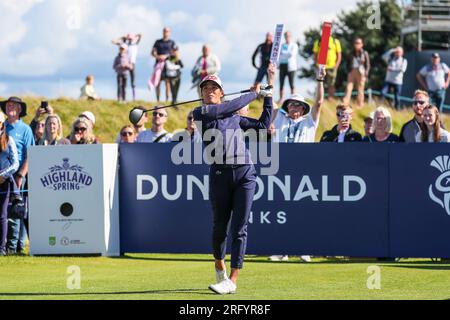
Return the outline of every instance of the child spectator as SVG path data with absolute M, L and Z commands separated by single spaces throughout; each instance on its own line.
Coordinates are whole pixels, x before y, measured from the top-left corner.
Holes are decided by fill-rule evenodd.
M 81 87 L 80 91 L 81 91 L 80 95 L 80 99 L 83 100 L 101 100 L 101 98 L 96 94 L 93 84 L 94 86 L 94 79 L 93 75 L 88 75 L 86 78 L 86 83 Z

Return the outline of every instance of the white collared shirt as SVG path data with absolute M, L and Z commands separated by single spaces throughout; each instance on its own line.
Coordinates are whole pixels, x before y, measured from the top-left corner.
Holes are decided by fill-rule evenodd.
M 311 113 L 310 113 L 305 116 L 295 120 L 289 118 L 287 114 L 280 108 L 274 122 L 275 130 L 275 134 L 273 137 L 273 142 L 294 143 L 313 143 L 315 139 L 315 136 L 318 125 L 313 119 Z

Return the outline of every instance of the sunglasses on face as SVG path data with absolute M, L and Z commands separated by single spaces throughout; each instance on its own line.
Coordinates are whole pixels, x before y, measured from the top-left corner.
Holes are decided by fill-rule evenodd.
M 157 116 L 161 117 L 165 117 L 166 115 L 163 113 L 159 113 L 155 111 L 151 114 L 155 117 Z
M 338 118 L 347 118 L 347 120 L 350 116 L 350 114 L 349 113 L 341 112 L 337 112 L 336 115 Z
M 121 135 L 123 137 L 131 136 L 134 134 L 132 132 L 126 131 L 124 132 L 122 132 Z
M 192 118 L 194 117 L 191 116 L 187 117 L 188 122 L 189 121 L 192 121 L 194 119 Z
M 419 100 L 414 100 L 413 103 L 413 105 L 424 105 L 426 102 L 427 101 Z
M 291 102 L 293 103 L 289 103 L 288 108 L 289 106 L 294 107 L 303 107 L 303 104 L 299 102 Z
M 85 127 L 76 127 L 75 130 L 75 132 L 84 132 L 88 129 Z

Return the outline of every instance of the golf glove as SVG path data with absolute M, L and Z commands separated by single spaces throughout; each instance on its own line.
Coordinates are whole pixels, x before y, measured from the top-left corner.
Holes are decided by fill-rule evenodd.
M 273 93 L 272 91 L 273 87 L 269 85 L 261 85 L 260 90 L 258 95 L 261 97 L 271 97 Z

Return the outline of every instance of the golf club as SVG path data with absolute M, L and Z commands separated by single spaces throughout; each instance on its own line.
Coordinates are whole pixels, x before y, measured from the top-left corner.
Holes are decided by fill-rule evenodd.
M 203 99 L 195 99 L 197 100 L 192 100 L 178 103 L 165 106 L 154 107 L 149 109 L 145 109 L 141 107 L 136 107 L 131 110 L 129 114 L 129 119 L 132 124 L 135 125 L 140 121 L 145 112 L 161 109 L 179 106 L 180 105 L 203 101 L 201 100 Z M 225 94 L 224 96 L 229 96 L 238 94 L 242 94 L 251 92 L 252 90 L 249 89 L 241 91 L 232 93 Z M 264 89 L 270 89 L 273 87 L 271 86 L 265 86 Z

